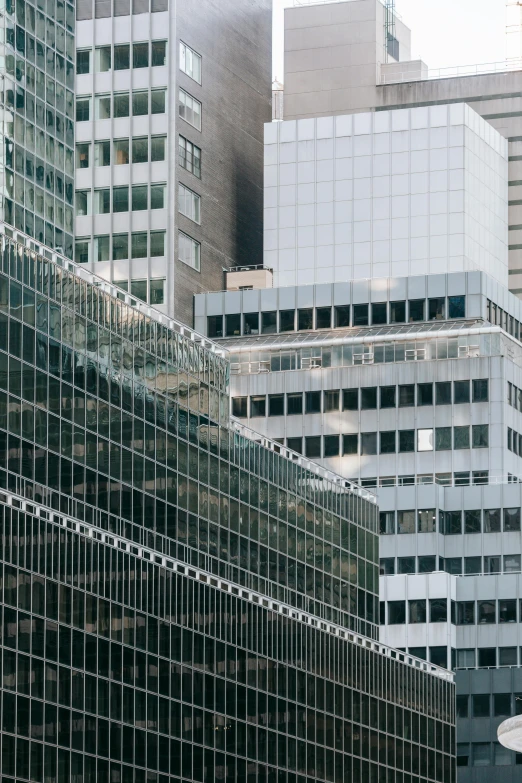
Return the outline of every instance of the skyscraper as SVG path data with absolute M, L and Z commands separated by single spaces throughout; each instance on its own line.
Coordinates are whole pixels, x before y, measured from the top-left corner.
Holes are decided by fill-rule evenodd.
M 50 259 L 3 235 L 0 256 L 0 509 L 2 521 L 2 780 L 127 782 L 216 781 L 264 781 L 268 783 L 307 783 L 311 781 L 374 781 L 454 783 L 454 687 L 452 673 L 378 643 L 378 511 L 373 494 L 296 455 L 289 459 L 279 445 L 229 420 L 229 359 L 217 345 L 143 305 L 132 306 L 130 297 L 58 255 Z
M 263 123 L 271 119 L 271 2 L 264 0 L 248 3 L 229 0 L 225 3 L 152 1 L 108 0 L 80 0 L 77 7 L 76 40 L 76 261 L 139 298 L 186 323 L 192 323 L 192 293 L 223 287 L 223 270 L 237 265 L 253 265 L 262 263 Z

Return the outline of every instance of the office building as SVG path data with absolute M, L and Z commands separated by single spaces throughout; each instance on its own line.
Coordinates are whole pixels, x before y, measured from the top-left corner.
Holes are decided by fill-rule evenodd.
M 267 0 L 246 3 L 180 2 L 131 0 L 80 0 L 77 5 L 76 40 L 76 261 L 159 310 L 186 323 L 192 323 L 192 293 L 223 287 L 223 269 L 262 263 L 263 124 L 271 119 L 271 3 Z
M 0 502 L 2 525 L 2 780 L 128 782 L 218 781 L 282 783 L 334 780 L 455 783 L 455 689 L 452 673 L 378 642 L 378 510 L 374 495 L 240 425 L 229 417 L 229 360 L 222 348 L 150 308 L 60 256 L 45 257 L 23 242 L 2 236 L 0 258 Z

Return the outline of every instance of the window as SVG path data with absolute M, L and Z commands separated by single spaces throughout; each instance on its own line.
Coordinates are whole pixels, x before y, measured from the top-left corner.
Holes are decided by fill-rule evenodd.
M 500 556 L 484 556 L 484 573 L 488 574 L 501 573 L 501 561 Z
M 238 418 L 247 418 L 248 397 L 236 397 L 232 399 L 232 415 Z
M 284 394 L 273 394 L 268 396 L 268 416 L 284 416 Z
M 380 433 L 380 453 L 383 454 L 396 453 L 396 434 L 395 429 L 391 431 L 384 431 Z
M 95 69 L 97 73 L 108 72 L 111 70 L 111 46 L 103 46 L 95 48 Z
M 377 409 L 377 387 L 361 387 L 361 410 L 370 409 Z
M 405 624 L 406 620 L 406 605 L 405 601 L 388 601 L 388 624 Z
M 460 535 L 462 532 L 462 518 L 461 511 L 459 510 L 457 511 L 446 511 L 444 515 L 444 533 L 447 535 Z
M 148 161 L 148 137 L 136 137 L 132 139 L 132 163 L 143 163 Z
M 321 413 L 321 393 L 322 392 L 318 391 L 305 392 L 305 411 L 308 415 L 308 413 Z
M 200 272 L 200 261 L 201 247 L 200 243 L 179 230 L 178 235 L 178 259 L 185 264 Z
M 150 209 L 163 209 L 165 206 L 166 184 L 151 184 L 150 189 Z M 198 210 L 199 208 L 199 201 L 198 203 Z M 196 197 L 199 199 L 199 196 Z M 199 222 L 199 220 L 195 222 Z
M 88 96 L 83 98 L 76 98 L 76 122 L 89 121 L 90 117 L 90 106 L 91 100 Z
M 277 329 L 277 314 L 274 310 L 270 312 L 265 312 L 261 313 L 262 333 L 265 334 L 271 334 L 276 333 Z
M 279 316 L 280 314 L 280 332 L 289 332 L 295 330 L 295 310 L 281 310 Z
M 395 569 L 394 558 L 381 558 L 379 564 L 380 575 L 395 575 Z M 380 623 L 383 624 L 385 623 L 384 610 L 385 605 L 383 601 L 380 605 L 381 611 L 381 618 Z
M 454 404 L 470 403 L 470 386 L 469 381 L 454 381 Z
M 345 328 L 350 326 L 350 305 L 343 306 L 338 306 L 334 307 L 334 328 Z
M 110 119 L 111 115 L 111 99 L 110 95 L 95 95 L 95 119 L 99 120 Z
M 131 295 L 143 301 L 147 301 L 147 280 L 131 280 Z
M 433 383 L 421 383 L 417 385 L 417 404 L 420 406 L 433 405 Z
M 484 511 L 484 532 L 500 532 L 501 528 L 501 509 L 488 509 Z
M 74 259 L 76 263 L 88 263 L 90 260 L 90 241 L 87 239 L 77 239 L 75 242 L 75 248 Z
M 133 43 L 133 68 L 145 68 L 149 66 L 149 45 L 147 41 L 142 43 Z
M 444 320 L 445 316 L 445 297 L 439 297 L 437 298 L 430 298 L 428 301 L 428 320 Z
M 482 424 L 480 425 L 472 425 L 472 448 L 488 448 L 489 444 L 489 424 Z
M 297 325 L 298 331 L 305 331 L 313 329 L 313 308 L 308 308 L 304 309 L 298 309 L 298 318 Z
M 94 143 L 94 166 L 100 167 L 109 166 L 111 161 L 110 152 L 110 141 L 100 141 Z M 127 158 L 126 162 L 128 162 L 128 140 L 126 140 L 127 148 Z M 123 162 L 122 160 L 118 161 L 114 162 Z
M 435 384 L 436 400 L 436 405 L 442 405 L 451 404 L 451 382 L 438 382 Z
M 422 660 L 427 661 L 426 647 L 408 647 L 408 653 L 413 656 Z
M 165 279 L 156 278 L 150 280 L 150 305 L 160 305 L 164 304 L 164 291 Z
M 424 321 L 425 319 L 425 302 L 424 298 L 419 300 L 409 300 L 409 322 Z
M 395 533 L 395 511 L 388 511 L 386 512 L 380 512 L 379 516 L 380 530 L 380 534 L 385 535 L 390 535 Z
M 447 622 L 448 617 L 447 606 L 447 598 L 441 599 L 429 599 L 430 613 L 430 622 Z
M 181 88 L 179 88 L 178 97 L 178 112 L 180 117 L 198 130 L 201 130 L 201 120 L 202 110 L 201 103 Z
M 399 407 L 409 407 L 415 405 L 415 387 L 412 383 L 408 385 L 399 385 Z
M 386 302 L 382 303 L 373 303 L 371 306 L 371 311 L 372 325 L 379 325 L 387 323 L 387 303 Z
M 429 451 L 433 451 L 433 429 L 417 429 L 417 451 L 422 452 Z
M 437 451 L 446 450 L 451 450 L 452 446 L 452 431 L 451 427 L 437 427 L 435 430 L 435 448 Z
M 76 55 L 76 71 L 77 75 L 87 74 L 90 73 L 91 49 L 85 50 L 77 50 Z
M 380 408 L 392 408 L 396 406 L 396 386 L 380 386 Z
M 147 257 L 147 232 L 136 232 L 131 234 L 131 258 L 135 259 Z
M 225 316 L 225 336 L 235 336 L 240 335 L 240 314 L 229 314 Z
M 130 68 L 130 48 L 129 44 L 123 44 L 119 45 L 114 45 L 114 70 L 126 70 Z
M 324 390 L 324 412 L 340 411 L 339 410 L 340 394 L 339 390 Z
M 179 182 L 178 192 L 179 200 L 179 212 L 197 223 L 200 223 L 200 196 L 195 193 Z
M 202 59 L 200 55 L 184 43 L 180 41 L 179 60 L 179 66 L 181 71 L 183 72 L 199 84 L 201 84 Z
M 113 106 L 114 118 L 124 118 L 129 116 L 130 112 L 129 92 L 123 92 L 121 93 L 115 93 L 113 100 Z
M 166 110 L 166 89 L 151 89 L 151 115 L 160 114 L 164 114 Z
M 472 382 L 472 398 L 473 402 L 487 402 L 489 398 L 489 386 L 488 379 L 473 379 Z
M 302 454 L 302 437 L 295 437 L 291 438 L 287 438 L 287 447 L 298 454 Z
M 492 668 L 496 667 L 496 648 L 478 648 L 478 668 Z
M 406 301 L 397 301 L 395 302 L 390 302 L 390 323 L 404 323 L 406 320 Z
M 481 532 L 481 510 L 466 510 L 464 513 L 464 532 L 473 534 Z
M 117 139 L 113 141 L 114 153 L 114 165 L 125 165 L 129 163 L 129 139 Z
M 398 534 L 411 534 L 415 533 L 415 511 L 411 510 L 401 510 L 397 512 L 398 528 Z
M 412 557 L 398 557 L 398 574 L 415 574 L 415 557 L 411 556 Z
M 162 40 L 160 41 L 152 41 L 151 48 L 151 63 L 153 67 L 162 66 L 166 66 L 167 54 L 167 40 Z
M 128 234 L 113 234 L 113 249 L 112 256 L 113 260 L 120 260 L 129 258 L 128 245 Z
M 89 158 L 90 156 L 90 143 L 80 143 L 76 145 L 76 168 L 80 169 L 89 168 L 90 164 Z
M 256 311 L 255 313 L 248 313 L 244 314 L 244 335 L 255 335 L 259 334 L 259 315 Z
M 343 434 L 342 438 L 343 442 L 343 455 L 349 455 L 358 454 L 358 434 Z
M 419 533 L 425 533 L 436 532 L 436 513 L 435 509 L 427 509 L 423 510 L 419 509 L 417 513 L 418 524 L 417 528 Z
M 151 139 L 151 160 L 152 162 L 165 160 L 165 146 L 166 136 L 152 136 Z
M 361 433 L 361 455 L 377 455 L 377 432 L 368 432 L 366 433 Z
M 75 210 L 76 216 L 86 216 L 90 214 L 91 209 L 91 191 L 76 191 L 75 196 Z
M 420 600 L 409 600 L 409 622 L 414 624 L 425 623 L 427 615 L 426 606 L 426 599 Z
M 478 624 L 494 624 L 496 621 L 496 601 L 478 601 L 477 606 L 477 610 Z
M 302 393 L 293 393 L 287 395 L 287 415 L 301 415 L 303 412 L 303 398 Z
M 134 90 L 132 93 L 132 110 L 133 116 L 143 116 L 148 115 L 149 111 L 149 99 L 148 90 Z
M 94 193 L 94 214 L 109 214 L 111 210 L 110 199 L 110 188 L 95 190 Z
M 449 296 L 448 299 L 448 316 L 450 319 L 457 318 L 465 318 L 465 296 Z
M 516 599 L 500 599 L 499 602 L 499 623 L 517 623 L 517 612 Z
M 361 326 L 368 325 L 368 305 L 366 304 L 353 305 L 354 314 L 353 312 L 353 326 Z
M 266 395 L 260 396 L 250 396 L 250 413 L 251 417 L 266 417 Z
M 312 459 L 321 458 L 321 436 L 309 436 L 305 438 L 305 456 Z
M 317 307 L 316 310 L 316 329 L 331 329 L 332 313 L 331 307 Z
M 339 456 L 339 435 L 325 435 L 324 438 L 324 457 L 335 457 Z
M 434 555 L 428 556 L 418 556 L 418 573 L 433 573 L 436 569 L 436 559 Z
M 475 574 L 479 574 L 482 572 L 481 561 L 481 556 L 473 556 L 471 557 L 464 557 L 464 572 L 466 575 Z
M 469 426 L 459 426 L 454 428 L 454 450 L 466 449 L 470 449 L 470 430 Z
M 399 433 L 399 452 L 402 453 L 414 452 L 415 448 L 415 430 L 400 430 Z
M 469 766 L 469 743 L 457 743 L 457 754 L 456 763 L 457 767 L 465 767 Z M 467 696 L 457 696 L 457 705 L 460 698 L 461 699 L 467 699 Z M 457 706 L 457 717 L 467 717 L 467 709 L 466 711 L 466 715 L 459 715 Z
M 486 694 L 472 694 L 472 717 L 477 718 L 490 717 L 490 693 Z
M 122 186 L 113 188 L 112 195 L 113 206 L 112 207 L 114 213 L 125 212 L 129 211 L 129 191 L 128 186 Z
M 457 625 L 475 625 L 475 605 L 474 601 L 467 601 L 465 602 L 457 602 Z
M 434 647 L 430 647 L 430 662 L 435 665 L 443 668 L 447 668 L 447 648 L 444 646 L 438 646 Z
M 358 391 L 357 387 L 352 389 L 343 389 L 343 411 L 348 410 L 358 410 L 359 407 L 358 402 Z
M 165 254 L 165 231 L 152 231 L 150 234 L 150 257 L 163 257 Z
M 512 554 L 510 555 L 504 555 L 504 573 L 520 573 L 521 569 L 521 555 Z
M 148 209 L 148 185 L 132 185 L 132 211 L 142 211 Z
M 469 694 L 463 695 L 456 695 L 456 713 L 457 717 L 462 718 L 468 718 L 469 702 Z
M 196 177 L 201 178 L 201 149 L 194 145 L 190 141 L 179 135 L 178 144 L 179 162 L 180 166 L 196 176 Z
M 475 649 L 462 649 L 457 651 L 457 668 L 475 668 L 476 664 L 476 653 Z
M 520 508 L 504 508 L 504 531 L 508 532 L 516 532 L 520 531 Z
M 94 238 L 94 260 L 98 262 L 103 261 L 109 260 L 110 248 L 110 236 L 98 236 Z

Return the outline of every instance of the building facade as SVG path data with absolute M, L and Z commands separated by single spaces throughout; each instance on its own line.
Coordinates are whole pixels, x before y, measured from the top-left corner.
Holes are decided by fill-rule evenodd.
M 151 4 L 84 0 L 77 5 L 76 40 L 76 261 L 140 299 L 186 323 L 192 323 L 192 293 L 223 287 L 223 270 L 236 265 L 254 265 L 262 262 L 262 190 L 263 124 L 271 119 L 271 4 L 266 0 L 248 4 L 226 3 L 172 3 L 156 0 Z
M 2 780 L 60 781 L 257 781 L 295 783 L 310 781 L 455 782 L 454 687 L 452 673 L 378 642 L 378 509 L 373 494 L 296 455 L 290 459 L 277 444 L 229 419 L 229 359 L 215 343 L 168 319 L 62 257 L 40 255 L 24 241 L 2 237 L 0 257 L 0 511 L 2 519 Z

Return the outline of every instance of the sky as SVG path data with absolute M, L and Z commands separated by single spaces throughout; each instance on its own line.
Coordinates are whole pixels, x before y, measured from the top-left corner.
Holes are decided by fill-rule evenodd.
M 481 63 L 503 62 L 506 56 L 505 29 L 506 19 L 505 0 L 396 0 L 396 9 L 412 32 L 412 58 L 422 57 L 430 69 Z M 283 60 L 283 8 L 294 4 L 293 0 L 274 0 L 274 23 L 273 68 L 274 77 L 282 81 L 284 73 Z

